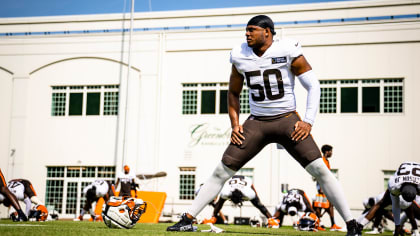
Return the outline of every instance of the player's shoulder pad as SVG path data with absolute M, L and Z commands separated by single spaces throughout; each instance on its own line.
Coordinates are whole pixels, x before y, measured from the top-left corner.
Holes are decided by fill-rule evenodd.
M 238 45 L 236 45 L 231 51 L 231 57 L 232 59 L 237 58 L 242 58 L 250 56 L 252 53 L 252 51 L 250 47 L 249 48 L 246 42 L 243 43 Z
M 284 38 L 282 39 L 277 41 L 280 45 L 288 51 L 300 50 L 301 49 L 301 45 L 299 41 L 295 39 L 291 38 Z

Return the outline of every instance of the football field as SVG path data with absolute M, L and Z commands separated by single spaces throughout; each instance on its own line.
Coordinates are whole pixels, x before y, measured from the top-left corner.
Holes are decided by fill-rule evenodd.
M 9 220 L 0 220 L 0 236 L 13 235 L 39 235 L 82 236 L 82 235 L 91 236 L 118 235 L 116 234 L 131 235 L 187 235 L 215 235 L 215 233 L 199 232 L 201 230 L 206 230 L 211 228 L 207 225 L 198 225 L 198 232 L 191 233 L 181 232 L 166 232 L 166 227 L 172 224 L 167 223 L 151 224 L 138 224 L 132 229 L 127 230 L 123 229 L 111 229 L 105 226 L 104 222 L 91 222 L 85 221 L 81 222 L 65 221 L 33 222 L 22 222 L 16 223 Z M 262 235 L 336 235 L 345 235 L 345 232 L 332 232 L 328 231 L 320 232 L 305 232 L 297 231 L 291 227 L 283 227 L 279 229 L 258 228 L 254 228 L 250 226 L 238 225 L 218 225 L 216 226 L 225 230 L 221 235 L 251 235 L 255 236 Z M 392 235 L 392 232 L 387 232 L 380 235 Z

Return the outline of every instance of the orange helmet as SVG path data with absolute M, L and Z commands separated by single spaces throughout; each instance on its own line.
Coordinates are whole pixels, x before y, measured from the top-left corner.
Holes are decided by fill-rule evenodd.
M 35 209 L 36 209 L 37 213 L 36 216 L 36 220 L 39 221 L 44 221 L 46 220 L 48 216 L 48 212 L 47 208 L 43 205 L 37 205 Z
M 131 171 L 130 170 L 129 166 L 127 165 L 124 166 L 124 171 L 127 172 Z
M 319 220 L 315 213 L 307 212 L 299 219 L 298 225 L 298 229 L 302 231 L 317 231 L 317 229 L 319 226 Z

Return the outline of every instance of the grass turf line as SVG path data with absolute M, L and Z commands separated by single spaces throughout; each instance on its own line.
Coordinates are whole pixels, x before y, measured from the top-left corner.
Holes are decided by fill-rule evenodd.
M 72 236 L 94 236 L 96 235 L 101 236 L 122 234 L 127 235 L 145 236 L 164 235 L 212 235 L 215 233 L 193 232 L 195 233 L 179 232 L 167 232 L 165 228 L 173 224 L 168 223 L 150 224 L 139 223 L 133 228 L 128 230 L 124 229 L 110 229 L 102 222 L 92 222 L 84 221 L 80 222 L 66 221 L 32 222 L 19 222 L 15 223 L 10 220 L 0 220 L 0 235 L 4 236 L 15 235 L 49 235 Z M 223 229 L 227 232 L 222 233 L 222 235 L 236 236 L 249 235 L 253 236 L 266 235 L 284 235 L 303 236 L 307 235 L 316 236 L 331 235 L 344 236 L 345 232 L 332 232 L 328 231 L 308 232 L 297 231 L 289 226 L 282 227 L 278 229 L 258 228 L 254 228 L 250 226 L 238 225 L 218 225 L 216 226 Z M 198 225 L 198 230 L 203 230 L 210 229 L 210 227 L 206 225 Z M 386 232 L 381 235 L 392 235 L 392 232 Z

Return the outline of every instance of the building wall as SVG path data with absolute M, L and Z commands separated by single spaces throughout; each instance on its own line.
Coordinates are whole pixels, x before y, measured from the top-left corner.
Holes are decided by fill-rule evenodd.
M 420 161 L 414 150 L 419 139 L 419 109 L 416 103 L 420 98 L 415 90 L 420 86 L 416 76 L 420 72 L 415 62 L 420 52 L 420 18 L 386 19 L 317 23 L 316 20 L 417 14 L 420 10 L 420 1 L 372 1 L 347 2 L 230 9 L 148 13 L 136 13 L 133 37 L 132 52 L 129 62 L 128 32 L 97 32 L 103 29 L 120 29 L 128 26 L 127 21 L 121 21 L 121 15 L 72 16 L 1 19 L 0 33 L 0 102 L 2 109 L 0 116 L 0 166 L 7 179 L 20 177 L 30 179 L 42 200 L 44 200 L 46 185 L 46 166 L 86 166 L 115 165 L 118 171 L 127 162 L 137 174 L 164 170 L 169 175 L 164 178 L 142 182 L 145 189 L 167 192 L 168 197 L 163 213 L 180 213 L 190 204 L 190 200 L 179 200 L 179 183 L 180 167 L 196 167 L 196 186 L 205 181 L 220 160 L 229 138 L 230 121 L 227 115 L 182 115 L 182 83 L 227 83 L 230 72 L 229 54 L 232 47 L 244 40 L 244 24 L 255 14 L 268 14 L 275 22 L 314 21 L 306 24 L 276 24 L 277 38 L 292 37 L 302 42 L 304 53 L 320 80 L 403 78 L 404 82 L 404 112 L 395 114 L 341 114 L 318 114 L 312 133 L 319 146 L 326 143 L 334 145 L 334 154 L 331 163 L 333 168 L 338 170 L 338 177 L 355 216 L 361 211 L 363 198 L 375 195 L 383 190 L 384 170 L 395 170 L 402 161 Z M 283 150 L 279 150 L 276 145 L 269 145 L 244 167 L 254 168 L 254 184 L 262 201 L 271 211 L 280 200 L 281 184 L 304 189 L 310 197 L 315 195 L 315 181 Z M 51 86 L 68 85 L 93 85 L 120 84 L 120 116 L 70 117 L 51 117 Z M 228 215 L 259 216 L 257 210 L 247 203 L 241 210 L 228 205 L 223 209 Z M 296 89 L 298 113 L 305 114 L 306 92 L 297 82 Z M 198 125 L 203 125 L 202 136 L 191 132 Z M 18 35 L 24 32 L 45 32 L 52 34 Z M 206 208 L 200 217 L 208 217 L 212 209 Z M 131 62 L 130 79 L 126 81 L 129 63 Z M 89 30 L 91 33 L 76 33 L 77 30 Z M 171 29 L 188 25 L 192 28 Z M 231 25 L 224 27 L 210 27 L 215 25 Z M 5 36 L 6 32 L 13 32 L 13 36 Z M 192 26 L 210 26 L 196 29 Z M 73 33 L 58 33 L 69 30 Z M 170 27 L 165 30 L 157 27 Z M 239 117 L 244 120 L 247 115 Z

